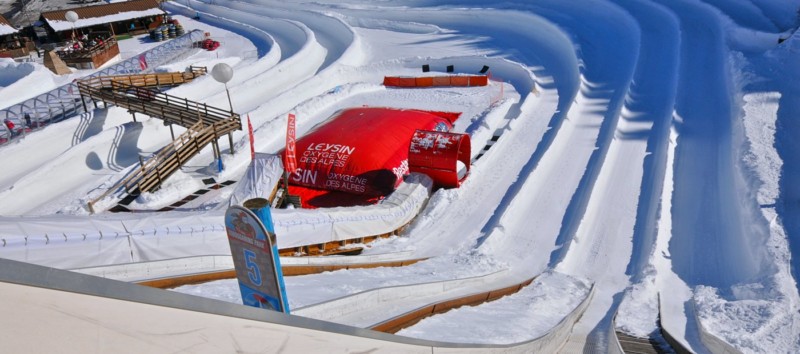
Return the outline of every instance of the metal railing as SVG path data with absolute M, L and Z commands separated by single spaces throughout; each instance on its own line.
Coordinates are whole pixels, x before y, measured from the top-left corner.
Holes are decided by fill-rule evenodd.
M 85 112 L 81 102 L 76 80 L 45 93 L 0 110 L 0 120 L 8 119 L 22 127 L 25 123 L 25 115 L 28 114 L 34 128 L 62 120 Z M 149 73 L 159 66 L 188 56 L 195 47 L 194 43 L 204 38 L 204 32 L 200 30 L 194 30 L 181 36 L 119 63 L 98 71 L 88 76 L 89 78 L 96 77 L 129 74 Z M 11 135 L 4 126 L 0 126 L 0 145 L 5 139 L 1 138 Z

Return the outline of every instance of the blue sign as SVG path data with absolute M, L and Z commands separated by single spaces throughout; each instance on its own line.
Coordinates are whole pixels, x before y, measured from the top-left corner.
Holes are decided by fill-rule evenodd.
M 265 205 L 255 209 L 256 213 L 246 208 L 238 206 L 232 206 L 226 211 L 225 222 L 227 233 L 243 303 L 248 306 L 258 307 L 281 312 L 290 313 L 286 296 L 274 230 L 268 205 L 260 201 L 265 199 L 258 198 L 246 201 L 245 205 L 252 201 L 259 205 Z

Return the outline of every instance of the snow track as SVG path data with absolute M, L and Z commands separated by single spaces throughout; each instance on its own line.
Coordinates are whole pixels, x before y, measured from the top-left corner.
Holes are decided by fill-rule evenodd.
M 287 278 L 288 293 L 297 314 L 364 328 L 438 301 L 511 285 L 542 275 L 542 279 L 499 301 L 433 316 L 400 333 L 432 339 L 431 333 L 448 333 L 455 323 L 462 327 L 450 340 L 510 344 L 529 341 L 586 306 L 563 351 L 604 351 L 615 313 L 618 329 L 640 337 L 654 334 L 660 295 L 662 324 L 683 345 L 698 353 L 713 349 L 715 338 L 746 352 L 800 350 L 799 327 L 797 284 L 790 274 L 791 247 L 798 250 L 797 191 L 790 179 L 797 176 L 795 136 L 795 87 L 747 77 L 748 63 L 786 55 L 770 50 L 797 25 L 786 12 L 795 8 L 774 0 L 553 0 L 504 2 L 409 0 L 390 2 L 359 1 L 181 0 L 166 4 L 167 10 L 189 16 L 199 11 L 201 20 L 245 37 L 255 45 L 257 55 L 188 58 L 186 62 L 229 62 L 237 71 L 229 86 L 235 110 L 253 118 L 257 151 L 273 153 L 282 148 L 287 112 L 298 114 L 298 134 L 306 133 L 337 111 L 352 106 L 388 106 L 464 112 L 454 129 L 472 135 L 474 161 L 469 179 L 461 188 L 437 191 L 417 218 L 399 237 L 380 240 L 340 264 L 368 263 L 377 260 L 426 260 L 405 267 L 345 270 Z M 72 147 L 62 135 L 40 155 L 0 178 L 0 215 L 79 211 L 71 202 L 135 162 L 136 152 L 154 149 L 167 135 L 154 121 L 127 125 L 113 109 L 90 127 L 62 125 L 80 133 Z M 392 89 L 379 85 L 384 75 L 419 76 L 425 63 L 437 74 L 452 64 L 457 74 L 477 72 L 484 65 L 491 67 L 492 81 L 487 88 Z M 237 179 L 249 162 L 246 134 L 235 133 L 234 155 L 224 155 L 225 172 L 214 174 L 210 150 L 192 160 L 184 175 Z M 224 108 L 228 101 L 222 85 L 205 78 L 169 92 Z M 489 334 L 462 324 L 466 315 L 501 323 L 513 312 L 517 331 Z M 39 187 L 49 174 L 66 168 L 75 173 L 62 181 L 70 191 Z M 230 281 L 212 286 L 220 299 L 238 303 L 238 289 Z M 3 150 L 17 155 L 37 141 L 33 136 Z M 205 208 L 224 208 L 224 195 Z M 763 111 L 774 117 L 759 131 Z M 359 308 L 352 304 L 367 299 L 382 299 Z M 773 133 L 775 124 L 788 127 L 789 132 Z M 775 135 L 776 142 L 761 139 L 757 133 Z M 203 285 L 179 290 L 202 293 Z M 21 207 L 11 200 L 34 199 Z M 81 168 L 65 167 L 80 160 Z M 549 306 L 560 310 L 541 314 Z M 140 136 L 161 134 L 146 141 Z

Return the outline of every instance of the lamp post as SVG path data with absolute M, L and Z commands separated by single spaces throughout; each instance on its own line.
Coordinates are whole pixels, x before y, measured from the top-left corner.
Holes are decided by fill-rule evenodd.
M 231 115 L 234 114 L 231 97 L 228 89 L 227 82 L 230 81 L 233 75 L 233 68 L 225 63 L 218 63 L 211 69 L 212 76 L 215 80 L 224 84 L 227 96 L 229 103 Z M 232 155 L 234 154 L 233 142 L 232 133 L 228 132 L 230 150 Z M 222 171 L 221 154 L 217 143 L 217 151 L 220 158 L 219 161 L 219 170 Z
M 78 14 L 74 11 L 69 11 L 65 13 L 65 17 L 68 21 L 72 23 L 72 38 L 74 41 L 76 36 L 75 29 L 75 22 L 77 22 L 79 18 Z
M 229 102 L 230 108 L 231 113 L 233 113 L 232 103 L 229 91 L 227 86 L 227 82 L 230 81 L 233 75 L 233 69 L 228 64 L 222 63 L 217 63 L 212 69 L 212 76 L 215 80 L 224 84 L 225 86 L 227 97 Z

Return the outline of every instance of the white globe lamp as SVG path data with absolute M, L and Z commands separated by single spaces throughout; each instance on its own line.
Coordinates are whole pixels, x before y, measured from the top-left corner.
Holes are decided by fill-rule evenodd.
M 227 84 L 231 79 L 233 75 L 233 68 L 225 63 L 217 63 L 212 69 L 212 76 L 215 80 L 224 84 L 230 107 L 231 112 L 233 112 L 232 102 L 231 99 Z
M 72 39 L 75 40 L 75 22 L 77 22 L 79 18 L 78 14 L 74 11 L 69 11 L 65 13 L 65 17 L 68 21 L 72 23 Z

